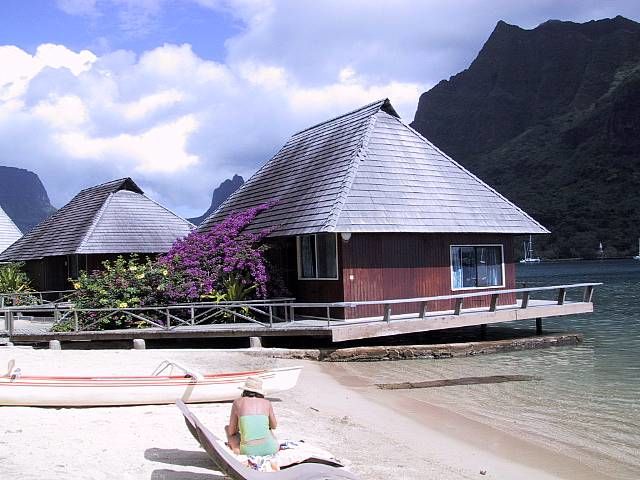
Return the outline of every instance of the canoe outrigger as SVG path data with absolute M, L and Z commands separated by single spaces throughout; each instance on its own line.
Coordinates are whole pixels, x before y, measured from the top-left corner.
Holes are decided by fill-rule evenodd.
M 203 374 L 174 362 L 163 361 L 151 376 L 27 376 L 22 374 L 19 368 L 15 368 L 15 362 L 11 361 L 6 375 L 0 377 L 0 405 L 27 406 L 66 406 L 70 407 L 91 406 L 162 404 L 173 403 L 179 399 L 186 403 L 214 402 L 233 400 L 241 395 L 240 389 L 249 375 L 261 378 L 267 395 L 293 388 L 296 384 L 302 367 L 291 367 L 231 373 Z M 159 375 L 169 367 L 181 370 L 183 375 Z

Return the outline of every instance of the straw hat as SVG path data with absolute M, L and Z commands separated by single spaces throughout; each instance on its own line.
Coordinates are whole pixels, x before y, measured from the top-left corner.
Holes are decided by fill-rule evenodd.
M 246 378 L 244 386 L 238 387 L 240 390 L 253 392 L 258 394 L 265 395 L 263 388 L 263 383 L 261 379 L 257 377 L 250 376 Z

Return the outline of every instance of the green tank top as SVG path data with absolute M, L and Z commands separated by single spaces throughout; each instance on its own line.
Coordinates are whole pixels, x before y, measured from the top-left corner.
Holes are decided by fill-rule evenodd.
M 266 438 L 270 434 L 269 423 L 269 416 L 262 414 L 257 415 L 244 415 L 239 417 L 238 426 L 240 433 L 241 442 L 243 443 Z

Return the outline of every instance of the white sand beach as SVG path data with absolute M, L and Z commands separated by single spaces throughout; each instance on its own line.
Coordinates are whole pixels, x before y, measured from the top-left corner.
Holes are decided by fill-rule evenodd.
M 350 375 L 338 364 L 322 364 L 306 361 L 278 360 L 236 352 L 213 350 L 76 350 L 60 351 L 0 348 L 0 370 L 4 370 L 9 360 L 14 358 L 24 374 L 148 374 L 164 359 L 169 358 L 208 372 L 215 372 L 297 364 L 305 365 L 296 389 L 278 395 L 274 407 L 279 420 L 278 437 L 282 439 L 302 439 L 331 451 L 363 479 L 503 479 L 604 478 L 576 461 L 432 405 L 417 402 L 394 391 L 379 391 L 362 378 Z M 0 407 L 0 479 L 97 479 L 207 480 L 223 477 L 189 433 L 177 408 L 172 405 L 98 408 L 50 408 Z M 192 405 L 192 409 L 213 431 L 221 435 L 230 409 L 230 403 Z

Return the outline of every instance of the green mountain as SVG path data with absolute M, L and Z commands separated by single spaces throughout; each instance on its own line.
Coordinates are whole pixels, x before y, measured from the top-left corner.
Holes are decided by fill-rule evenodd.
M 621 17 L 578 24 L 570 22 L 548 21 L 529 31 L 500 21 L 468 69 L 440 83 L 421 96 L 413 127 L 450 155 L 529 213 L 551 230 L 553 234 L 536 238 L 536 253 L 546 258 L 595 257 L 601 241 L 608 257 L 636 255 L 640 228 L 640 24 Z

